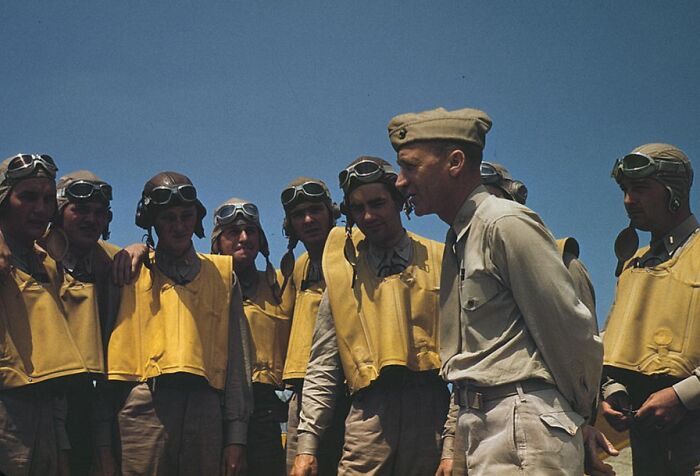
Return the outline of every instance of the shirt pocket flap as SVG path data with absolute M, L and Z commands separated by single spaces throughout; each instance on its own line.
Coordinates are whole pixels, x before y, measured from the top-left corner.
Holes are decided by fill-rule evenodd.
M 577 433 L 578 429 L 584 421 L 584 418 L 577 413 L 572 411 L 566 412 L 556 412 L 541 414 L 540 418 L 548 427 L 562 429 L 570 435 L 573 436 Z
M 487 276 L 481 276 L 479 277 L 472 277 L 465 279 L 462 284 L 461 291 L 462 307 L 468 311 L 475 311 L 495 297 L 501 291 L 497 281 Z

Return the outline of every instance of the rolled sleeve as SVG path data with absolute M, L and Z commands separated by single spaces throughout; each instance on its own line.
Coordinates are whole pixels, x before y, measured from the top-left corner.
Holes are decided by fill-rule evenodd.
M 673 386 L 674 390 L 685 407 L 689 410 L 696 410 L 700 408 L 700 367 L 694 370 L 692 375 Z

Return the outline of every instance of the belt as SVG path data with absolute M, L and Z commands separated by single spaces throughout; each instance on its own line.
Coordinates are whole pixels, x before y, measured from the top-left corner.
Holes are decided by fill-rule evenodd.
M 531 393 L 536 391 L 555 388 L 555 386 L 541 380 L 533 379 L 518 382 L 503 384 L 491 387 L 483 387 L 466 384 L 455 383 L 455 403 L 461 407 L 479 410 L 483 410 L 485 402 L 498 400 L 521 393 Z
M 413 371 L 403 366 L 391 366 L 383 368 L 379 376 L 372 384 L 378 387 L 405 388 L 415 387 L 437 383 L 446 385 L 439 375 L 438 370 L 418 371 Z
M 163 374 L 156 377 L 147 378 L 146 382 L 151 391 L 155 393 L 157 388 L 164 388 L 188 390 L 200 388 L 211 388 L 206 379 L 200 376 L 183 372 L 179 372 L 171 374 Z

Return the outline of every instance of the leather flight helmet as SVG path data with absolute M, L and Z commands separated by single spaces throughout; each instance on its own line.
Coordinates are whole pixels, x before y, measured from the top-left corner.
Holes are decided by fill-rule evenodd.
M 135 221 L 137 226 L 150 232 L 156 217 L 159 212 L 173 206 L 178 206 L 194 204 L 197 211 L 198 222 L 195 228 L 195 235 L 200 238 L 204 237 L 203 219 L 206 215 L 206 209 L 197 197 L 196 189 L 188 177 L 179 173 L 170 171 L 165 171 L 157 174 L 147 181 L 143 189 L 142 196 L 137 206 Z

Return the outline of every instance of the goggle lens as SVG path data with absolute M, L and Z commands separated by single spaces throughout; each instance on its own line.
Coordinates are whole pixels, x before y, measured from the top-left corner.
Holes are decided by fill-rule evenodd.
M 153 204 L 160 205 L 165 205 L 171 202 L 174 197 L 179 197 L 180 200 L 184 202 L 194 202 L 197 198 L 196 188 L 193 185 L 187 184 L 174 187 L 174 188 L 162 186 L 160 187 L 156 187 L 149 192 L 148 196 Z
M 482 162 L 480 167 L 480 171 L 482 183 L 487 184 L 499 183 L 502 178 L 501 175 L 492 164 Z
M 302 184 L 287 188 L 281 193 L 281 200 L 284 207 L 290 204 L 298 197 L 299 193 L 306 195 L 307 197 L 314 198 L 326 196 L 330 199 L 326 189 L 323 185 L 317 182 L 308 181 Z
M 78 181 L 69 185 L 66 189 L 66 194 L 75 199 L 90 199 L 94 194 L 99 193 L 105 201 L 112 201 L 112 188 L 109 184 L 88 182 L 89 181 Z
M 346 187 L 352 178 L 356 178 L 361 182 L 366 183 L 374 181 L 386 175 L 394 177 L 399 177 L 394 171 L 385 168 L 381 165 L 373 161 L 368 160 L 364 160 L 350 166 L 339 173 L 339 181 L 341 189 Z
M 11 178 L 20 178 L 28 176 L 33 173 L 37 166 L 40 166 L 54 178 L 58 169 L 52 157 L 45 154 L 21 154 L 12 159 L 8 165 L 7 176 Z
M 250 221 L 259 222 L 259 211 L 256 205 L 249 203 L 244 203 L 242 204 L 233 204 L 225 205 L 217 211 L 215 217 L 216 223 L 220 225 L 230 223 L 234 221 L 241 214 Z

